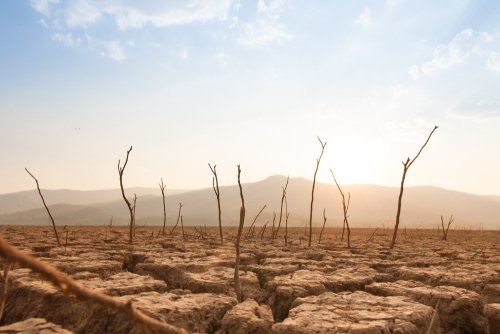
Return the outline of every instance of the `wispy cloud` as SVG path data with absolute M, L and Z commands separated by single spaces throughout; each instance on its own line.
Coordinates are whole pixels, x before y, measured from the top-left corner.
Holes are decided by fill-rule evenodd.
M 257 13 L 254 21 L 241 22 L 237 19 L 233 21 L 233 25 L 241 29 L 241 33 L 238 39 L 239 43 L 246 46 L 262 46 L 275 43 L 279 43 L 293 39 L 293 34 L 290 33 L 284 23 L 280 22 L 280 13 L 283 7 L 283 1 L 277 0 L 266 2 L 263 0 L 259 0 L 257 7 Z
M 242 34 L 238 40 L 242 45 L 249 46 L 262 46 L 273 43 L 279 43 L 293 38 L 293 35 L 286 30 L 286 26 L 283 24 L 274 22 L 270 22 L 265 20 L 260 20 L 250 23 L 245 23 L 241 24 Z
M 495 73 L 496 74 L 500 74 L 500 53 L 499 53 L 492 51 L 489 56 L 487 62 L 487 69 Z
M 365 7 L 362 12 L 356 19 L 354 22 L 354 24 L 362 27 L 366 27 L 371 24 L 371 11 L 370 9 Z
M 233 1 L 231 0 L 208 0 L 184 2 L 184 4 L 176 7 L 168 3 L 160 2 L 148 10 L 144 9 L 137 3 L 128 3 L 123 0 L 118 0 L 110 2 L 104 2 L 93 0 L 74 0 L 70 1 L 48 0 L 31 0 L 31 4 L 34 9 L 45 16 L 50 16 L 54 19 L 63 22 L 69 28 L 86 27 L 99 21 L 104 17 L 111 17 L 120 30 L 137 29 L 142 28 L 145 24 L 150 24 L 156 27 L 160 27 L 191 24 L 197 22 L 203 22 L 217 20 L 227 20 L 229 10 Z M 51 7 L 55 7 L 55 11 L 51 11 Z
M 447 44 L 437 46 L 432 53 L 432 59 L 420 65 L 414 65 L 410 67 L 409 72 L 410 76 L 414 79 L 418 79 L 423 76 L 432 74 L 437 71 L 443 70 L 462 63 L 467 59 L 477 44 L 474 38 L 474 33 L 472 29 L 468 28 L 459 33 Z
M 30 0 L 31 7 L 35 9 L 35 10 L 43 15 L 48 16 L 50 15 L 50 7 L 55 4 L 59 3 L 59 0 Z
M 447 113 L 447 116 L 452 119 L 464 121 L 484 122 L 485 121 L 496 121 L 500 120 L 500 99 L 481 99 L 474 101 L 465 101 L 458 104 L 449 109 Z
M 116 61 L 120 62 L 126 59 L 126 57 L 122 44 L 119 40 L 113 40 L 109 41 L 101 41 L 100 43 L 102 47 L 101 56 L 106 57 Z
M 52 40 L 56 41 L 71 47 L 76 46 L 77 46 L 81 43 L 81 39 L 79 38 L 74 38 L 72 34 L 70 33 L 65 34 L 61 33 L 55 33 L 52 38 Z

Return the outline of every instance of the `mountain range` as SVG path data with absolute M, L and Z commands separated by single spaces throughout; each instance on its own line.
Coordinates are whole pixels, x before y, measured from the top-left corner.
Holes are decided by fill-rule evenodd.
M 404 193 L 401 220 L 401 227 L 436 228 L 440 221 L 440 214 L 447 220 L 452 213 L 455 218 L 454 227 L 494 229 L 500 229 L 500 196 L 486 196 L 454 191 L 432 186 L 406 186 Z M 129 214 L 119 189 L 88 191 L 64 190 L 49 190 L 41 189 L 57 225 L 103 225 L 111 223 L 121 225 L 128 224 Z M 362 184 L 341 185 L 346 196 L 350 194 L 349 220 L 352 227 L 391 227 L 395 218 L 399 188 Z M 185 225 L 217 225 L 217 203 L 212 187 L 198 190 L 166 190 L 167 224 L 172 226 L 178 218 L 179 202 L 183 204 L 181 213 Z M 246 207 L 246 225 L 251 223 L 260 209 L 266 205 L 256 224 L 260 226 L 267 222 L 272 225 L 273 211 L 277 214 L 276 223 L 279 219 L 282 189 L 286 182 L 286 177 L 277 175 L 258 182 L 242 184 Z M 0 195 L 0 225 L 45 225 L 51 223 L 36 190 Z M 327 226 L 341 226 L 343 219 L 340 193 L 334 184 L 316 183 L 313 220 L 315 225 L 320 226 L 323 221 L 323 208 L 327 218 Z M 124 190 L 131 200 L 135 192 L 137 196 L 136 218 L 138 225 L 159 225 L 163 223 L 163 208 L 160 188 L 133 188 Z M 311 196 L 312 181 L 304 178 L 290 178 L 287 192 L 287 204 L 290 215 L 289 224 L 293 226 L 304 226 L 308 221 Z M 236 225 L 239 220 L 239 212 L 241 203 L 238 185 L 220 187 L 223 225 Z

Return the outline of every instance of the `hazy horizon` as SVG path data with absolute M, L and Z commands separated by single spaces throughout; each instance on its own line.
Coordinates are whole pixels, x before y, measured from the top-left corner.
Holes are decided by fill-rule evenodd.
M 129 1 L 8 0 L 0 2 L 0 112 L 0 153 L 3 158 L 0 194 L 34 189 L 34 182 L 24 170 L 26 166 L 39 180 L 43 189 L 117 189 L 118 185 L 117 161 L 124 161 L 128 147 L 134 145 L 124 176 L 124 187 L 156 187 L 162 177 L 169 189 L 191 190 L 211 187 L 212 176 L 207 163 L 216 164 L 221 185 L 236 184 L 236 164 L 242 165 L 242 182 L 257 182 L 275 174 L 312 179 L 320 147 L 316 136 L 327 142 L 317 181 L 331 184 L 330 167 L 341 184 L 371 184 L 399 188 L 403 159 L 414 157 L 435 124 L 439 126 L 425 150 L 408 172 L 405 186 L 428 185 L 475 194 L 500 196 L 500 130 L 500 3 L 495 1 L 449 1 L 425 3 L 401 0 L 344 2 L 255 1 L 217 0 L 183 2 Z

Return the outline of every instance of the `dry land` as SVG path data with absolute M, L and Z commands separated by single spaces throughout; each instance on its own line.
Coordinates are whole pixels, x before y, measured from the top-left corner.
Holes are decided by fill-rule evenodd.
M 391 229 L 352 229 L 352 248 L 348 249 L 339 229 L 325 229 L 321 244 L 318 244 L 319 229 L 315 229 L 312 247 L 308 247 L 303 227 L 288 230 L 288 246 L 284 241 L 282 228 L 276 240 L 270 240 L 270 228 L 260 239 L 258 227 L 252 237 L 243 238 L 240 273 L 244 301 L 238 304 L 234 288 L 235 242 L 236 228 L 225 228 L 225 244 L 220 246 L 217 228 L 186 228 L 184 238 L 179 227 L 174 235 L 159 236 L 159 227 L 138 227 L 134 243 L 128 244 L 128 230 L 124 227 L 76 227 L 60 228 L 61 246 L 57 247 L 51 228 L 2 226 L 0 230 L 4 237 L 23 251 L 54 265 L 86 286 L 126 301 L 132 301 L 135 306 L 152 316 L 195 333 L 500 333 L 500 231 L 450 230 L 447 242 L 441 239 L 441 232 L 436 230 L 402 229 L 395 249 L 388 249 Z M 15 268 L 8 273 L 10 284 L 0 333 L 144 333 L 123 315 L 64 294 L 27 269 Z

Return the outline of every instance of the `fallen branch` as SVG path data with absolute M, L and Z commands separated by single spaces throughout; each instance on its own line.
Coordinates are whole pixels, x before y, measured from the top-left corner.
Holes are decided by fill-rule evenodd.
M 2 289 L 0 299 L 0 321 L 3 317 L 3 316 L 8 290 L 8 275 L 10 268 L 11 270 L 12 263 L 8 262 L 4 264 L 4 271 L 2 279 Z
M 107 295 L 100 293 L 88 288 L 60 271 L 55 267 L 49 264 L 43 262 L 23 252 L 11 245 L 2 237 L 0 237 L 0 256 L 13 263 L 17 263 L 21 267 L 28 268 L 37 273 L 57 287 L 64 293 L 69 296 L 74 296 L 81 300 L 97 304 L 107 308 L 113 309 L 126 315 L 134 322 L 142 326 L 147 332 L 157 334 L 188 333 L 183 329 L 157 320 L 147 315 L 133 306 L 131 302 L 125 302 Z

